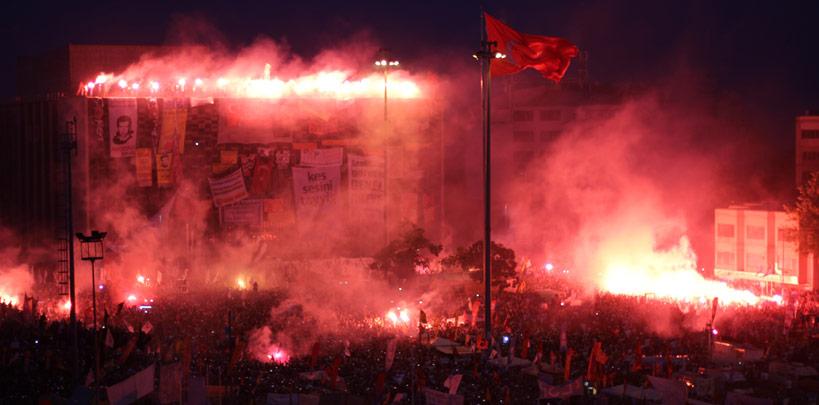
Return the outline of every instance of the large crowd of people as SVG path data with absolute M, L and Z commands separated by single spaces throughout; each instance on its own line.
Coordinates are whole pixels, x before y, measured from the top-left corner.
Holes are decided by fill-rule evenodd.
M 598 293 L 569 301 L 570 287 L 552 279 L 550 296 L 534 288 L 500 291 L 494 296 L 492 339 L 484 338 L 483 308 L 479 298 L 462 296 L 463 304 L 456 312 L 440 313 L 418 310 L 411 325 L 394 326 L 353 312 L 341 314 L 335 331 L 324 330 L 296 302 L 280 308 L 288 298 L 286 290 L 211 290 L 164 297 L 148 309 L 112 303 L 100 307 L 100 328 L 96 335 L 87 323 L 78 328 L 79 365 L 74 370 L 71 329 L 66 319 L 48 319 L 29 308 L 0 304 L 0 397 L 15 403 L 92 397 L 94 387 L 110 387 L 153 364 L 158 366 L 156 390 L 144 400 L 151 402 L 196 402 L 194 398 L 216 397 L 228 403 L 266 403 L 269 394 L 305 394 L 354 403 L 426 403 L 430 390 L 456 395 L 466 403 L 594 403 L 607 396 L 609 403 L 630 403 L 628 386 L 650 389 L 649 376 L 685 383 L 688 398 L 710 403 L 724 403 L 732 393 L 776 401 L 789 398 L 792 404 L 818 400 L 815 368 L 819 361 L 815 322 L 816 308 L 811 294 L 794 294 L 782 304 L 773 302 L 751 307 L 717 307 L 712 302 L 692 307 L 656 299 Z M 269 328 L 274 341 L 288 354 L 281 359 L 260 357 L 256 335 L 262 326 Z M 776 365 L 797 363 L 815 371 L 792 376 Z M 95 379 L 95 336 L 100 360 L 100 377 Z M 563 393 L 550 398 L 544 388 L 561 388 Z M 105 400 L 104 388 L 95 394 Z M 290 341 L 275 341 L 285 334 Z

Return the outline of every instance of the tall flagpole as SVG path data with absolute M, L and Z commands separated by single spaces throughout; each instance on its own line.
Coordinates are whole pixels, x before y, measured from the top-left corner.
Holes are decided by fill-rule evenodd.
M 491 342 L 491 250 L 491 167 L 490 150 L 491 146 L 490 129 L 490 89 L 491 85 L 490 64 L 494 56 L 490 48 L 497 45 L 487 41 L 485 16 L 482 9 L 481 16 L 481 48 L 474 56 L 479 60 L 481 68 L 482 116 L 483 148 L 483 163 L 484 185 L 483 195 L 484 205 L 484 235 L 483 258 L 485 293 L 485 335 L 487 342 Z

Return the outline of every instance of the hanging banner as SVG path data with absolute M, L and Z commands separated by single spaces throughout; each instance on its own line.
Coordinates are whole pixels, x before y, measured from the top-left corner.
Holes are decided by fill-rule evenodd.
M 326 166 L 322 167 L 293 167 L 293 176 L 294 198 L 296 205 L 296 211 L 300 220 L 314 220 L 320 218 L 323 214 L 336 208 L 338 191 L 340 183 L 340 166 Z
M 157 154 L 156 158 L 157 164 L 157 185 L 160 187 L 167 187 L 174 184 L 173 167 L 173 154 L 169 152 L 162 154 Z
M 113 158 L 132 157 L 135 155 L 136 138 L 137 130 L 137 100 L 132 98 L 125 99 L 108 99 L 110 156 Z
M 160 137 L 159 151 L 164 152 L 171 152 L 176 151 L 180 154 L 184 153 L 184 146 L 187 116 L 187 106 L 185 100 L 166 100 L 163 106 Z
M 385 160 L 383 155 L 371 155 L 367 156 L 348 154 L 348 191 L 350 218 L 354 223 L 371 225 L 378 227 L 383 226 L 385 202 Z
M 273 164 L 270 158 L 257 159 L 250 184 L 250 194 L 256 197 L 268 197 L 272 196 L 273 188 Z
M 233 204 L 226 205 L 220 208 L 220 221 L 222 225 L 247 225 L 257 227 L 262 224 L 263 216 L 263 200 L 256 200 L 246 199 Z
M 226 143 L 261 144 L 276 142 L 291 142 L 291 137 L 276 135 L 282 132 L 281 128 L 285 128 L 292 124 L 292 118 L 281 112 L 281 104 L 277 101 L 261 99 L 228 99 L 224 98 L 218 100 L 219 120 L 219 128 L 217 143 L 222 144 Z
M 295 216 L 289 199 L 279 198 L 275 198 L 271 199 L 265 199 L 263 207 L 263 226 L 269 228 L 280 228 L 295 225 Z
M 323 166 L 341 165 L 343 160 L 343 148 L 338 147 L 334 148 L 301 150 L 301 157 L 300 164 L 303 166 L 308 166 L 312 167 Z
M 212 194 L 214 205 L 220 207 L 238 202 L 248 197 L 248 195 L 240 167 L 228 175 L 224 177 L 216 179 L 212 178 L 208 178 Z
M 153 158 L 151 148 L 137 148 L 135 162 L 137 183 L 139 187 L 151 187 L 153 184 L 152 171 L 153 173 Z

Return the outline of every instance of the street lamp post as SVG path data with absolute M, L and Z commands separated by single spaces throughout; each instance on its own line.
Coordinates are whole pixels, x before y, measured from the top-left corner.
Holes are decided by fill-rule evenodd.
M 100 364 L 98 339 L 97 330 L 96 292 L 95 269 L 95 261 L 104 259 L 104 249 L 103 240 L 108 232 L 100 232 L 96 230 L 92 230 L 90 235 L 86 235 L 82 233 L 75 234 L 80 241 L 81 260 L 90 261 L 91 265 L 92 287 L 92 303 L 93 325 L 94 357 L 95 355 L 95 370 L 94 379 L 96 388 L 99 387 Z M 97 391 L 95 388 L 95 397 L 96 399 Z
M 387 122 L 388 118 L 387 107 L 388 109 L 388 74 L 390 69 L 398 67 L 400 63 L 396 60 L 392 60 L 389 56 L 389 52 L 385 49 L 381 49 L 379 52 L 379 59 L 374 62 L 375 67 L 383 72 L 384 84 L 384 121 Z
M 381 49 L 378 53 L 378 58 L 374 63 L 375 68 L 383 72 L 384 84 L 383 113 L 383 119 L 385 135 L 384 160 L 384 219 L 384 241 L 385 245 L 389 243 L 389 236 L 388 211 L 390 198 L 389 187 L 389 146 L 390 146 L 388 130 L 387 126 L 388 122 L 388 76 L 389 70 L 399 66 L 399 61 L 389 58 L 389 51 L 385 49 Z

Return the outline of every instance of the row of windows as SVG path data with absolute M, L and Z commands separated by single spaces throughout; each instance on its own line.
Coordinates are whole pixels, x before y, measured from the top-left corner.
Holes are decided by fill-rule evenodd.
M 745 271 L 749 271 L 759 273 L 764 273 L 773 270 L 768 267 L 767 259 L 765 255 L 750 253 L 745 254 Z M 716 266 L 723 268 L 731 268 L 735 267 L 735 254 L 732 252 L 717 252 L 716 259 Z M 796 268 L 797 264 L 796 258 L 787 258 L 785 261 L 778 257 L 776 261 L 784 262 L 785 273 L 789 273 Z M 782 264 L 774 264 L 778 267 Z
M 819 130 L 802 130 L 801 133 L 801 137 L 804 139 L 819 139 Z
M 535 131 L 513 131 L 513 140 L 516 142 L 535 142 Z M 540 132 L 539 137 L 540 142 L 549 142 L 554 140 L 560 135 L 560 131 L 544 131 Z
M 551 121 L 572 120 L 576 118 L 576 111 L 563 111 L 556 109 L 551 109 L 549 110 L 542 110 L 538 111 L 538 117 L 540 121 Z M 535 120 L 535 111 L 531 110 L 514 110 L 512 114 L 512 118 L 514 122 L 530 122 Z
M 765 240 L 765 227 L 749 225 L 746 228 L 746 235 L 747 239 L 758 240 Z M 735 237 L 735 228 L 733 224 L 717 224 L 717 237 L 731 238 Z M 795 241 L 795 231 L 787 228 L 777 228 L 777 240 L 782 241 Z
M 819 160 L 819 151 L 806 151 L 802 154 L 803 160 L 810 161 Z

